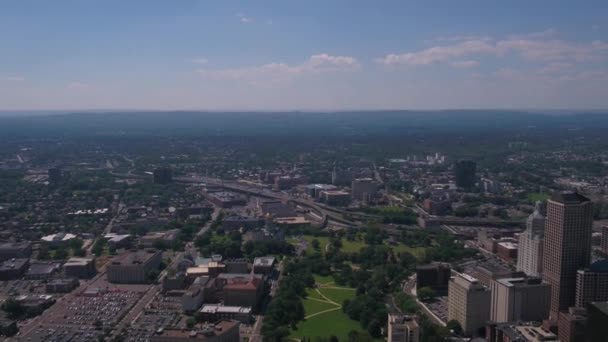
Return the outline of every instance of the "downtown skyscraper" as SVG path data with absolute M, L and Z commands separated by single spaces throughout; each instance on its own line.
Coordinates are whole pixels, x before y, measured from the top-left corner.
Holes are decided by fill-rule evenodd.
M 575 304 L 577 270 L 589 266 L 591 258 L 591 242 L 593 215 L 593 203 L 587 198 L 577 193 L 567 193 L 556 193 L 548 200 L 543 251 L 543 279 L 552 286 L 551 293 L 550 320 L 557 320 L 559 312 L 566 311 Z
M 519 235 L 519 248 L 517 264 L 517 270 L 525 272 L 527 275 L 535 277 L 540 277 L 542 273 L 544 234 L 546 220 L 543 214 L 544 210 L 544 206 L 541 202 L 537 202 L 535 210 L 528 218 L 526 222 L 526 230 Z

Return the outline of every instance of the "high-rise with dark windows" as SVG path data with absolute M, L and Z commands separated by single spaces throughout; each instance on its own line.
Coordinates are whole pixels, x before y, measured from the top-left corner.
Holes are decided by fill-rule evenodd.
M 543 254 L 543 279 L 551 285 L 551 306 L 550 315 L 552 320 L 557 320 L 559 312 L 566 311 L 575 304 L 577 270 L 589 266 L 591 257 L 591 243 L 593 212 L 593 204 L 589 199 L 577 193 L 556 193 L 548 200 L 545 230 L 545 240 Z
M 462 188 L 467 190 L 472 188 L 475 184 L 476 180 L 476 162 L 469 160 L 461 160 L 454 165 L 454 169 L 456 184 L 459 188 Z

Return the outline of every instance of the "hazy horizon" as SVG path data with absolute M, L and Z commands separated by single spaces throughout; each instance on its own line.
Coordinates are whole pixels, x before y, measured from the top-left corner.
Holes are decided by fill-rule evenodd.
M 608 13 L 606 1 L 510 1 L 504 4 L 473 0 L 458 4 L 396 1 L 375 2 L 337 0 L 300 3 L 269 1 L 263 5 L 247 1 L 224 2 L 144 0 L 91 2 L 25 0 L 0 3 L 0 36 L 3 42 L 3 52 L 0 56 L 0 111 L 171 110 L 206 111 L 335 111 L 392 109 L 437 110 L 454 108 L 524 110 L 605 110 L 608 106 L 608 27 L 604 23 Z

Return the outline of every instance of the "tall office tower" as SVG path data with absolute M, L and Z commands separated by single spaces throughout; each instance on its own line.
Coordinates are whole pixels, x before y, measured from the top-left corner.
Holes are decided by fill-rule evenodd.
M 448 294 L 448 320 L 457 320 L 461 325 L 465 335 L 474 335 L 485 325 L 490 316 L 491 291 L 486 287 L 477 279 L 466 274 L 458 274 L 450 280 Z
M 48 169 L 48 179 L 50 183 L 60 183 L 63 179 L 63 172 L 61 168 L 59 167 L 56 167 Z
M 593 212 L 593 204 L 589 199 L 577 193 L 568 192 L 566 193 L 556 193 L 548 200 L 545 230 L 545 240 L 543 250 L 543 279 L 552 286 L 550 320 L 557 321 L 559 312 L 567 310 L 575 304 L 577 270 L 589 266 L 591 257 L 591 243 Z
M 352 199 L 366 202 L 377 193 L 379 185 L 377 182 L 370 178 L 360 178 L 352 181 L 351 187 L 351 191 Z
M 599 302 L 608 301 L 608 259 L 595 262 L 585 269 L 578 270 L 576 281 L 576 307 L 587 307 L 588 304 L 592 302 Z
M 589 333 L 590 342 L 605 342 L 608 335 L 608 302 L 595 302 L 589 304 L 587 308 L 588 314 L 588 322 L 587 326 Z
M 492 292 L 491 311 L 491 320 L 497 323 L 521 321 L 541 321 L 548 318 L 551 296 L 550 285 L 546 283 L 542 282 L 540 278 L 531 278 L 523 277 L 521 278 L 505 278 L 494 280 L 491 287 Z
M 166 167 L 160 167 L 156 169 L 155 169 L 153 173 L 154 183 L 157 184 L 168 184 L 172 182 L 172 171 L 170 168 Z
M 538 277 L 542 274 L 542 262 L 545 220 L 543 206 L 541 202 L 537 202 L 535 210 L 528 218 L 526 223 L 527 229 L 519 235 L 519 247 L 517 265 L 517 270 L 524 272 L 529 276 Z
M 608 226 L 603 226 L 601 230 L 602 237 L 601 238 L 601 251 L 604 253 L 608 254 Z
M 419 342 L 420 338 L 420 331 L 419 326 L 414 317 L 405 315 L 395 314 L 388 314 L 388 334 L 387 338 L 388 342 Z
M 462 160 L 457 162 L 454 166 L 454 170 L 456 181 L 456 185 L 459 187 L 467 190 L 472 188 L 475 184 L 476 180 L 476 164 L 474 161 L 466 160 Z

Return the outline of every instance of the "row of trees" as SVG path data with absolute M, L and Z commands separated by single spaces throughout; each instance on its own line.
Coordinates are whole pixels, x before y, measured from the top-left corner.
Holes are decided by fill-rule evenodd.
M 210 231 L 208 231 L 196 238 L 194 243 L 203 255 L 220 254 L 226 258 L 240 258 L 244 257 L 248 259 L 252 260 L 256 257 L 271 255 L 284 255 L 288 256 L 293 255 L 295 250 L 293 246 L 287 242 L 278 240 L 258 241 L 248 241 L 242 244 L 242 236 L 239 231 L 234 231 L 228 234 L 222 235 L 215 234 Z
M 305 260 L 294 260 L 286 262 L 283 271 L 284 275 L 280 286 L 273 299 L 268 306 L 262 328 L 264 340 L 278 342 L 283 341 L 290 333 L 290 329 L 294 329 L 299 321 L 303 320 L 305 314 L 302 299 L 307 297 L 306 288 L 314 285 L 314 278 L 311 271 L 310 261 Z

